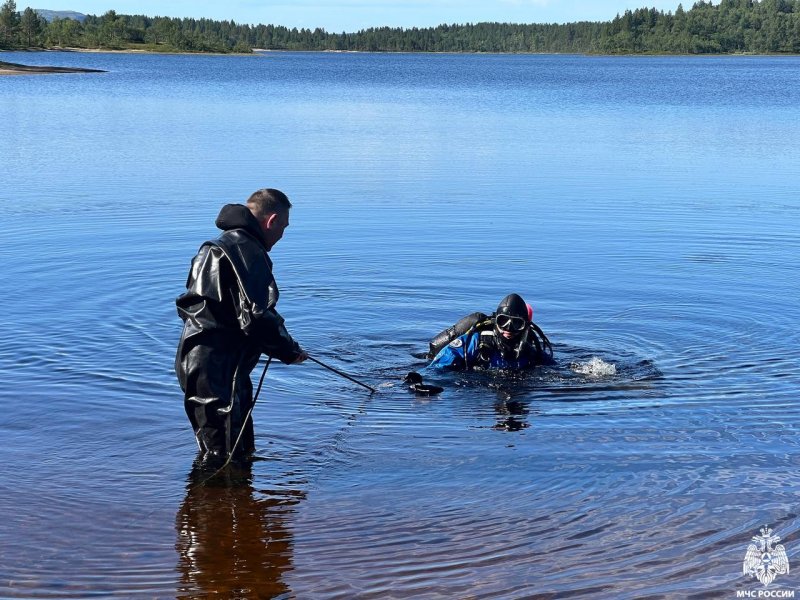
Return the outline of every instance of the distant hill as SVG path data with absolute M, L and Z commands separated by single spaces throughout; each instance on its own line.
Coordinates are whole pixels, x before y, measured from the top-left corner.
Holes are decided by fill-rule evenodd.
M 72 19 L 83 23 L 86 18 L 86 15 L 73 11 L 59 11 L 43 9 L 34 9 L 37 14 L 45 19 L 46 21 L 51 22 L 56 19 Z

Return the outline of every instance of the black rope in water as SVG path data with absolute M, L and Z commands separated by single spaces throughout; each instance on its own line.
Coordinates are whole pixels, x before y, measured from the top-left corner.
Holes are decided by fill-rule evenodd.
M 335 368 L 330 366 L 315 358 L 311 356 L 308 356 L 308 359 L 327 369 L 348 380 L 367 389 L 372 393 L 376 393 L 375 389 L 361 382 L 349 375 Z

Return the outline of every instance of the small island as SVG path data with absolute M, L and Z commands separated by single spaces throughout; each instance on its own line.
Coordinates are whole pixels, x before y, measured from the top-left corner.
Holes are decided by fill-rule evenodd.
M 42 74 L 65 73 L 101 73 L 106 71 L 94 69 L 71 67 L 43 66 L 35 66 L 25 65 L 0 61 L 0 75 L 29 74 Z

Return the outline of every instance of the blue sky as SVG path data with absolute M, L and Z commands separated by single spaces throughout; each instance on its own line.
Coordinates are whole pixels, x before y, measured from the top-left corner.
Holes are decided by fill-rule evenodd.
M 191 17 L 233 20 L 239 23 L 269 23 L 291 27 L 322 27 L 331 32 L 352 32 L 367 27 L 388 25 L 394 27 L 433 26 L 443 23 L 460 23 L 486 21 L 529 23 L 560 23 L 583 20 L 609 20 L 626 9 L 653 7 L 666 11 L 675 11 L 680 0 L 226 0 L 59 0 L 51 4 L 37 0 L 36 8 L 47 8 L 55 10 L 72 10 L 88 14 L 100 15 L 110 9 L 122 14 L 143 14 L 151 16 Z M 24 0 L 16 0 L 19 11 L 27 6 Z M 695 0 L 686 0 L 684 8 L 689 9 Z

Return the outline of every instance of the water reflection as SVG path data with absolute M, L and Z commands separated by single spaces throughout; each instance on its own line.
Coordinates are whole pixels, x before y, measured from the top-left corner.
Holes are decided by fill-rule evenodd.
M 517 400 L 505 399 L 498 399 L 494 405 L 494 409 L 497 416 L 497 421 L 492 429 L 506 431 L 519 431 L 530 426 L 527 417 L 530 412 L 525 403 Z
M 211 479 L 207 479 L 213 471 L 196 463 L 188 477 L 187 492 L 176 518 L 179 583 L 177 598 L 213 597 L 280 598 L 289 596 L 289 589 L 282 577 L 292 569 L 292 539 L 290 518 L 294 511 L 292 507 L 304 499 L 305 493 L 295 490 L 257 490 L 253 488 L 252 464 L 230 465 Z

